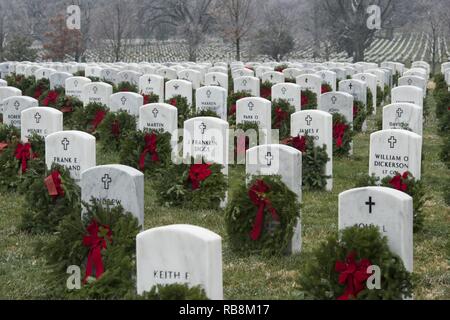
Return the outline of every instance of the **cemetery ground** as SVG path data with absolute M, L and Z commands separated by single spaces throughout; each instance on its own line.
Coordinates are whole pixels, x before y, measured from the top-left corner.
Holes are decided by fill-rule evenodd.
M 354 140 L 354 157 L 339 159 L 334 158 L 334 188 L 332 193 L 303 191 L 302 219 L 303 247 L 301 255 L 267 258 L 256 255 L 252 256 L 243 256 L 234 254 L 228 244 L 223 215 L 221 211 L 200 211 L 164 208 L 156 205 L 150 181 L 146 181 L 145 190 L 145 229 L 172 224 L 192 224 L 207 228 L 223 237 L 224 299 L 302 299 L 298 277 L 307 260 L 312 258 L 311 252 L 319 243 L 338 230 L 338 194 L 354 187 L 360 174 L 367 174 L 369 159 L 369 133 L 357 135 Z M 436 132 L 436 121 L 434 113 L 434 100 L 430 93 L 427 103 L 430 109 L 429 116 L 424 126 L 424 145 L 423 178 L 429 198 L 425 205 L 425 225 L 423 231 L 414 235 L 414 251 L 415 299 L 450 299 L 450 269 L 449 265 L 450 249 L 450 209 L 445 204 L 442 193 L 446 182 L 450 177 L 450 172 L 439 159 L 439 153 L 441 141 Z M 17 194 L 2 193 L 0 197 L 2 211 L 0 217 L 0 299 L 38 299 L 45 296 L 46 288 L 44 279 L 48 275 L 43 259 L 34 255 L 33 246 L 38 240 L 49 241 L 52 235 L 33 236 L 22 232 L 18 229 L 24 198 Z M 106 154 L 98 148 L 97 161 L 99 165 L 117 163 L 117 157 L 113 154 Z M 240 182 L 244 175 L 244 168 L 233 166 L 230 170 L 230 184 Z M 368 132 L 376 131 L 376 118 L 370 118 Z M 381 118 L 381 108 L 377 114 Z

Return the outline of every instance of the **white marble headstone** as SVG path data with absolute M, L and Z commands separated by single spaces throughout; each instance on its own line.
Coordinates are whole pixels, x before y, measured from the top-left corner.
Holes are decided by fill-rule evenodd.
M 91 103 L 99 103 L 108 106 L 110 97 L 113 93 L 113 88 L 111 85 L 101 82 L 96 82 L 92 83 L 85 84 L 82 90 L 83 92 L 83 102 L 84 106 L 85 106 Z
M 30 97 L 24 96 L 15 96 L 3 100 L 3 124 L 11 125 L 17 128 L 21 128 L 21 115 L 22 111 L 26 110 L 26 109 L 34 107 L 38 107 L 39 102 L 35 99 Z
M 415 104 L 423 108 L 423 96 L 424 98 L 423 90 L 417 87 L 413 86 L 399 86 L 391 90 L 391 103 L 410 103 Z
M 14 87 L 11 87 L 7 86 L 5 87 L 0 87 L 0 113 L 3 113 L 3 104 L 5 99 L 12 97 L 18 96 L 22 96 L 22 92 L 21 90 Z
M 353 122 L 353 104 L 354 100 L 353 96 L 347 93 L 341 92 L 331 92 L 323 94 L 319 97 L 319 103 L 318 110 L 324 111 L 333 114 L 337 113 L 343 115 L 350 124 L 354 123 Z
M 246 76 L 242 77 L 239 77 L 234 79 L 234 92 L 244 92 L 251 95 L 251 96 L 258 97 L 260 96 L 260 82 L 259 78 L 253 77 Z
M 148 95 L 152 94 L 157 95 L 158 95 L 160 104 L 164 102 L 164 78 L 160 76 L 152 74 L 148 74 L 141 76 L 139 80 L 139 91 L 141 94 Z
M 52 74 L 51 74 L 49 78 L 50 82 L 50 89 L 52 90 L 56 88 L 60 87 L 64 88 L 66 79 L 72 77 L 72 74 L 65 72 L 56 72 Z
M 224 73 L 218 72 L 210 72 L 205 75 L 205 85 L 208 86 L 218 86 L 224 88 L 228 93 L 229 88 L 228 87 L 228 75 Z
M 165 90 L 166 94 L 165 95 L 165 99 L 168 100 L 176 96 L 181 96 L 186 98 L 189 105 L 192 105 L 193 99 L 193 94 L 192 89 L 193 91 L 192 83 L 188 81 L 184 80 L 172 80 L 167 82 L 166 81 Z
M 223 88 L 216 86 L 206 86 L 200 88 L 196 90 L 196 111 L 210 110 L 216 112 L 219 117 L 223 120 L 227 121 L 227 91 Z
M 140 108 L 139 121 L 139 130 L 144 131 L 148 131 L 167 132 L 173 135 L 178 128 L 178 109 L 171 105 L 163 103 L 154 103 L 145 105 Z
M 21 114 L 21 140 L 27 143 L 29 135 L 36 134 L 45 138 L 48 135 L 53 133 L 58 132 L 63 130 L 63 113 L 60 111 L 53 108 L 47 107 L 32 107 L 24 110 Z
M 280 72 L 273 71 L 269 71 L 262 74 L 262 82 L 269 82 L 273 84 L 275 84 L 284 83 L 285 79 L 284 74 Z
M 383 108 L 383 130 L 394 129 L 406 129 L 418 134 L 418 135 L 422 136 L 423 132 L 423 110 L 418 106 L 413 104 L 405 103 L 397 103 L 388 105 Z
M 294 107 L 296 111 L 301 111 L 301 88 L 299 85 L 291 83 L 280 83 L 272 86 L 272 93 L 271 95 L 272 101 L 281 100 L 285 100 Z
M 188 69 L 178 72 L 178 79 L 183 80 L 185 80 L 191 82 L 192 84 L 193 89 L 196 90 L 200 88 L 201 84 L 202 75 L 199 71 L 191 69 Z
M 109 101 L 109 109 L 113 112 L 117 112 L 121 110 L 125 111 L 131 115 L 139 116 L 139 109 L 143 104 L 143 96 L 139 94 L 132 92 L 118 92 L 118 93 L 111 95 Z
M 296 79 L 296 83 L 301 86 L 302 91 L 307 90 L 308 90 L 316 94 L 317 100 L 321 93 L 322 79 L 322 78 L 315 74 L 305 74 L 298 76 Z
M 65 92 L 66 96 L 69 96 L 74 97 L 82 101 L 83 97 L 83 87 L 87 84 L 91 83 L 92 82 L 89 78 L 83 77 L 70 77 L 65 80 Z

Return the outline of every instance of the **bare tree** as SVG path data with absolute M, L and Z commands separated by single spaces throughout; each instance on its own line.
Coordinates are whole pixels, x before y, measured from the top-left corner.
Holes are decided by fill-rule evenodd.
M 72 4 L 80 7 L 81 15 L 81 28 L 80 32 L 81 38 L 80 44 L 77 48 L 75 55 L 75 60 L 80 62 L 83 56 L 91 41 L 92 21 L 94 13 L 95 4 L 95 0 L 72 0 Z
M 181 36 L 187 41 L 189 61 L 197 61 L 197 51 L 205 36 L 212 26 L 214 19 L 212 12 L 213 6 L 213 0 L 152 0 L 147 5 L 147 9 L 149 13 L 148 18 L 152 20 L 154 24 L 162 23 L 166 23 L 176 28 Z
M 253 0 L 224 0 L 219 3 L 218 11 L 219 15 L 218 18 L 220 22 L 220 30 L 224 37 L 234 43 L 236 55 L 235 57 L 236 61 L 241 61 L 241 43 L 244 37 L 248 35 L 255 21 L 254 9 L 255 1 Z

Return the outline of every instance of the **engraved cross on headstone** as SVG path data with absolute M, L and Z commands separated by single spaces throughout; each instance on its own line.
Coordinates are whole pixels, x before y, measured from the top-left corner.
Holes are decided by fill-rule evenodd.
M 331 99 L 333 105 L 335 105 L 337 101 L 337 97 L 335 96 L 334 95 Z
M 110 186 L 111 182 L 112 184 L 112 178 L 108 175 L 110 174 L 105 174 L 102 179 L 102 183 L 104 184 L 104 188 L 105 190 L 109 190 Z
M 66 138 L 64 138 L 61 142 L 61 143 L 63 146 L 64 151 L 67 151 L 68 149 L 69 144 L 70 146 L 70 141 Z
M 210 99 L 212 94 L 213 93 L 209 90 L 207 90 L 206 94 L 208 99 Z
M 202 122 L 199 128 L 200 128 L 202 134 L 204 134 L 206 129 L 207 129 L 207 125 L 206 127 L 205 123 Z
M 152 114 L 153 112 L 154 117 L 157 118 L 159 112 L 158 109 L 154 108 L 156 109 L 153 109 Z
M 248 105 L 249 110 L 252 111 L 253 111 L 254 105 L 254 103 L 253 102 L 249 102 Z
M 37 113 L 36 113 L 34 117 L 37 124 L 41 123 L 40 122 L 41 116 L 39 112 Z
M 97 94 L 98 90 L 98 87 L 96 86 L 94 86 L 92 90 L 93 90 L 94 94 Z
M 389 145 L 390 143 L 390 148 L 392 149 L 394 148 L 396 143 L 398 142 L 397 139 L 396 140 L 394 136 L 391 136 L 388 141 Z
M 285 95 L 287 91 L 287 90 L 284 86 L 281 90 L 282 94 Z
M 364 203 L 368 206 L 369 206 L 369 214 L 372 214 L 372 207 L 376 205 L 376 203 L 372 201 L 372 197 L 369 197 L 369 198 L 368 202 Z
M 267 161 L 267 166 L 271 166 L 272 164 L 272 160 L 273 162 L 274 158 L 271 152 L 268 152 L 265 157 L 265 158 Z
M 127 99 L 124 95 L 121 99 L 122 105 L 125 105 L 127 101 Z
M 349 89 L 352 90 L 353 89 L 353 85 L 351 82 L 349 85 Z
M 18 111 L 20 106 L 20 102 L 16 100 L 14 104 L 16 112 L 17 111 Z
M 312 121 L 314 120 L 312 118 L 309 114 L 305 119 L 306 122 L 308 126 L 310 126 Z
M 397 110 L 397 114 L 399 118 L 401 118 L 403 113 L 405 112 L 400 108 Z

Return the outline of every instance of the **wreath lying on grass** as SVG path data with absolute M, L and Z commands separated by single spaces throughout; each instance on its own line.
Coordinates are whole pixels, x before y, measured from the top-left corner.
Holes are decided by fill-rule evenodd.
M 132 115 L 125 111 L 120 111 L 116 112 L 111 112 L 107 113 L 104 119 L 98 127 L 97 131 L 103 148 L 105 150 L 112 151 L 116 151 L 120 150 L 122 143 L 123 139 L 131 132 L 136 131 L 136 117 Z
M 64 167 L 54 164 L 51 169 L 45 174 L 45 178 L 41 174 L 37 173 L 32 174 L 25 193 L 25 204 L 22 216 L 20 228 L 25 231 L 34 233 L 49 232 L 55 232 L 57 227 L 63 218 L 75 210 L 75 212 L 81 212 L 80 199 L 80 188 L 70 176 L 70 172 Z
M 276 129 L 279 130 L 279 139 L 282 140 L 290 137 L 291 125 L 291 116 L 295 111 L 295 107 L 289 104 L 287 100 L 280 99 L 272 102 L 272 129 Z
M 300 286 L 307 299 L 328 300 L 398 300 L 411 297 L 413 287 L 410 273 L 406 271 L 401 258 L 391 252 L 388 246 L 386 237 L 382 237 L 377 227 L 373 226 L 360 228 L 355 226 L 341 231 L 340 236 L 335 235 L 328 238 L 327 242 L 322 243 L 313 253 L 313 258 L 307 260 L 305 268 L 299 279 Z M 368 290 L 366 282 L 373 283 L 369 278 L 372 274 L 367 274 L 367 267 L 377 265 L 381 270 L 381 289 Z
M 351 149 L 351 145 L 353 137 L 353 131 L 350 125 L 344 116 L 340 114 L 336 113 L 337 114 L 333 114 L 333 155 L 337 157 L 344 157 L 349 156 Z
M 236 117 L 237 101 L 244 98 L 251 97 L 251 95 L 245 92 L 236 92 L 229 95 L 228 100 L 228 121 L 230 125 L 230 126 L 235 124 L 236 122 Z
M 171 105 L 177 108 L 178 110 L 178 124 L 179 128 L 183 127 L 186 120 L 190 119 L 192 113 L 192 109 L 190 105 L 188 103 L 187 98 L 180 95 L 177 95 L 166 101 L 166 103 Z
M 27 143 L 21 143 L 19 138 L 13 136 L 12 139 L 2 143 L 3 149 L 0 153 L 0 176 L 2 177 L 0 180 L 0 190 L 7 191 L 15 191 L 19 189 L 26 178 L 29 171 L 34 172 L 42 173 L 45 169 L 44 159 L 45 155 L 45 146 L 44 139 L 35 134 L 30 136 Z M 27 187 L 25 184 L 25 190 Z
M 108 208 L 93 200 L 90 204 L 85 204 L 86 211 L 81 220 L 80 211 L 75 210 L 69 215 L 64 217 L 57 229 L 56 237 L 47 242 L 38 243 L 37 252 L 46 258 L 47 263 L 52 272 L 48 280 L 48 285 L 50 298 L 62 299 L 61 297 L 80 299 L 123 299 L 126 295 L 135 295 L 135 264 L 136 236 L 141 230 L 137 220 L 131 213 L 125 212 L 122 207 Z M 69 276 L 66 272 L 69 266 L 79 266 L 82 271 L 82 287 L 79 291 L 66 289 Z
M 260 253 L 267 256 L 274 255 L 282 255 L 288 253 L 300 212 L 300 205 L 295 194 L 282 182 L 280 176 L 263 176 L 259 177 L 253 177 L 248 186 L 242 182 L 237 188 L 232 191 L 230 199 L 225 212 L 225 220 L 227 233 L 233 250 L 243 253 Z
M 143 172 L 149 176 L 154 176 L 156 173 L 156 169 L 167 168 L 171 163 L 171 155 L 172 151 L 171 142 L 171 134 L 154 132 L 131 131 L 123 141 L 119 155 L 121 164 L 135 168 Z
M 325 190 L 329 176 L 326 175 L 326 165 L 329 159 L 326 149 L 327 149 L 326 144 L 321 147 L 315 146 L 313 137 L 309 136 L 298 136 L 296 137 L 291 137 L 287 139 L 282 143 L 292 147 L 302 152 L 302 184 L 305 189 L 314 190 Z
M 260 92 L 260 97 L 269 100 L 271 100 L 272 88 L 272 87 L 274 84 L 269 81 L 264 81 L 266 82 L 261 83 Z
M 103 104 L 97 103 L 90 103 L 84 107 L 76 109 L 73 114 L 73 125 L 75 130 L 83 131 L 94 134 L 96 133 L 99 126 L 103 121 L 105 117 L 109 111 L 108 107 Z
M 158 170 L 155 178 L 153 182 L 158 205 L 169 207 L 195 208 L 197 210 L 204 210 L 219 209 L 221 203 L 225 198 L 227 187 L 227 182 L 225 177 L 221 171 L 223 167 L 218 164 L 207 164 L 203 163 L 197 164 L 191 159 L 192 165 L 182 164 L 173 164 L 166 169 Z
M 413 198 L 413 216 L 414 232 L 420 232 L 423 228 L 424 221 L 425 217 L 423 211 L 423 207 L 427 199 L 425 188 L 422 181 L 415 179 L 412 174 L 408 172 L 398 173 L 394 176 L 390 176 L 385 178 L 380 181 L 380 177 L 366 175 L 359 178 L 357 185 L 355 187 L 377 186 L 380 185 L 384 187 L 392 188 L 403 192 L 409 195 Z
M 301 110 L 310 110 L 317 109 L 317 95 L 311 91 L 306 89 L 301 91 Z
M 368 114 L 366 109 L 364 105 L 361 101 L 356 100 L 354 101 L 353 110 L 353 131 L 357 132 L 361 132 L 362 130 L 363 125 L 366 120 Z

